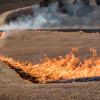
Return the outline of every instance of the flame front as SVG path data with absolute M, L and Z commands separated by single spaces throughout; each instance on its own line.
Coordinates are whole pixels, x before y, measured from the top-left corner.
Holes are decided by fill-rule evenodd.
M 71 53 L 67 55 L 64 57 L 60 57 L 51 59 L 47 57 L 45 57 L 45 59 L 42 63 L 38 64 L 35 65 L 31 63 L 15 61 L 14 59 L 5 57 L 4 56 L 0 56 L 0 61 L 1 61 L 7 64 L 11 67 L 13 68 L 20 69 L 25 73 L 29 74 L 31 77 L 35 77 L 39 83 L 46 83 L 55 81 L 60 80 L 65 80 L 81 78 L 94 77 L 99 77 L 100 75 L 100 59 L 98 56 L 97 58 L 96 50 L 94 48 L 90 48 L 90 51 L 93 52 L 93 57 L 92 57 L 88 59 L 85 59 L 82 63 L 79 58 L 80 57 L 76 57 L 75 54 L 78 50 L 78 48 L 72 48 L 72 49 Z

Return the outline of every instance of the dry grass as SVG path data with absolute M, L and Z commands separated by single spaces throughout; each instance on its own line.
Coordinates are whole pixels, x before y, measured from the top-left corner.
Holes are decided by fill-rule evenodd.
M 5 35 L 1 38 L 0 39 L 0 43 L 4 43 L 1 48 L 0 53 L 1 54 L 4 56 L 6 56 L 14 58 L 15 60 L 19 60 L 26 61 L 28 60 L 32 62 L 38 63 L 43 57 L 45 53 L 48 54 L 48 55 L 50 58 L 59 56 L 60 55 L 62 56 L 66 54 L 67 53 L 69 53 L 70 47 L 80 47 L 79 55 L 83 56 L 87 58 L 88 55 L 88 57 L 92 54 L 86 55 L 89 53 L 87 52 L 90 47 L 95 47 L 97 50 L 99 55 L 100 53 L 100 41 L 100 35 L 98 34 L 75 33 L 70 33 L 64 32 L 66 33 L 50 32 L 38 32 L 30 30 L 16 31 L 15 30 L 8 33 L 7 37 L 5 37 Z M 21 78 L 17 76 L 9 69 L 4 65 L 0 65 L 3 67 L 0 67 L 1 71 L 2 72 L 3 72 L 2 69 L 5 68 L 5 73 L 0 75 L 4 78 L 1 78 L 0 76 L 0 81 L 1 85 L 0 86 L 0 90 L 3 92 L 0 92 L 0 99 L 9 100 L 18 100 L 16 99 L 23 100 L 27 100 L 27 99 L 31 100 L 35 99 L 33 100 L 67 100 L 65 99 L 71 100 L 75 99 L 77 100 L 81 100 L 83 99 L 88 100 L 86 99 L 91 100 L 91 98 L 95 100 L 99 100 L 100 98 L 100 85 L 99 87 L 100 82 L 95 82 L 79 83 L 75 83 L 67 84 L 69 83 L 64 84 L 64 83 L 59 84 L 59 83 L 54 84 L 42 85 L 36 85 L 29 83 L 21 81 L 18 81 L 16 80 Z M 4 76 L 8 72 L 13 74 L 11 75 L 16 77 L 10 77 Z M 5 77 L 7 77 L 8 80 L 3 81 Z
M 78 52 L 83 56 L 87 57 L 86 53 L 87 51 L 90 47 L 95 47 L 97 50 L 99 55 L 100 53 L 100 35 L 89 34 L 71 33 L 67 33 L 47 32 L 40 32 L 28 31 L 24 31 L 10 32 L 12 35 L 14 32 L 14 36 L 4 38 L 0 38 L 0 47 L 0 54 L 6 55 L 15 59 L 20 60 L 26 61 L 28 60 L 32 62 L 34 61 L 36 64 L 42 58 L 45 53 L 49 55 L 49 57 L 56 57 L 60 55 L 64 55 L 69 52 L 69 48 L 72 46 L 77 46 L 81 48 L 81 51 Z M 100 100 L 100 82 L 93 82 L 77 83 L 65 84 L 67 83 L 55 84 L 50 84 L 46 85 L 34 84 L 29 83 L 23 80 L 12 70 L 4 64 L 0 63 L 0 100 L 67 100 L 92 100 Z M 0 0 L 0 13 L 2 13 L 9 10 L 15 9 L 20 7 L 24 7 L 33 5 L 33 0 L 24 0 L 24 2 L 20 0 Z M 0 22 L 3 23 L 2 21 L 5 16 L 1 16 L 0 18 Z
M 2 37 L 0 41 L 4 43 L 3 45 L 3 49 L 1 46 L 1 51 L 0 51 L 5 57 L 6 55 L 15 59 L 17 59 L 25 61 L 39 62 L 44 56 L 46 54 L 50 57 L 64 56 L 64 55 L 69 53 L 71 47 L 78 47 L 80 48 L 79 53 L 80 56 L 84 56 L 86 58 L 90 56 L 91 55 L 88 50 L 89 50 L 90 47 L 92 47 L 96 48 L 98 55 L 100 54 L 100 42 L 99 44 L 100 39 L 100 35 L 98 34 L 89 34 L 81 33 L 75 32 L 77 33 L 59 32 L 61 33 L 55 32 L 38 32 L 31 30 L 14 31 L 16 30 L 10 32 L 6 34 L 10 35 L 5 38 L 5 34 L 3 39 Z
M 3 13 L 7 11 L 17 9 L 23 7 L 32 6 L 34 4 L 39 2 L 41 0 L 7 0 L 9 1 L 4 0 L 0 0 L 0 13 Z
M 72 100 L 76 99 L 77 100 L 84 100 L 82 99 L 88 100 L 86 99 L 91 100 L 91 97 L 94 100 L 99 100 L 100 98 L 100 82 L 88 82 L 78 83 L 80 82 L 76 83 L 77 82 L 69 83 L 64 83 L 46 84 L 48 85 L 44 84 L 32 84 L 24 81 L 18 77 L 19 76 L 15 74 L 14 71 L 13 71 L 8 67 L 4 64 L 1 64 L 0 62 L 0 99 L 3 100 L 52 100 L 50 99 L 55 100 Z
M 99 41 L 100 35 L 95 33 L 86 34 L 81 32 L 77 33 L 70 33 L 64 32 L 66 33 L 59 32 L 61 33 L 55 32 L 40 32 L 29 30 L 18 31 L 13 30 L 15 31 L 11 31 L 7 33 L 4 33 L 9 35 L 7 36 L 4 35 L 4 36 L 5 37 L 0 40 L 5 42 L 3 46 L 2 48 L 1 46 L 1 53 L 5 56 L 7 55 L 12 58 L 15 58 L 16 60 L 29 61 L 33 63 L 39 63 L 39 61 L 43 58 L 45 54 L 49 54 L 47 55 L 51 57 L 50 58 L 64 55 L 69 52 L 70 48 L 73 47 L 78 47 L 80 48 L 79 53 L 80 57 L 82 57 L 87 58 L 91 56 L 91 53 L 88 51 L 90 47 L 95 47 L 97 50 L 99 55 Z
M 61 80 L 67 80 L 72 79 L 85 78 L 100 77 L 100 58 L 96 56 L 96 54 L 95 49 L 91 49 L 93 53 L 93 57 L 89 59 L 85 59 L 83 63 L 80 61 L 79 57 L 75 57 L 75 54 L 72 53 L 67 55 L 64 57 L 55 58 L 51 59 L 47 57 L 44 60 L 44 61 L 39 64 L 34 65 L 31 63 L 27 62 L 23 62 L 15 61 L 14 59 L 5 57 L 4 56 L 0 56 L 0 61 L 4 62 L 5 63 L 10 67 L 17 70 L 17 72 L 22 72 L 19 74 L 23 74 L 23 78 L 27 78 L 27 79 L 32 81 L 33 82 L 45 83 Z M 76 52 L 76 49 L 75 50 Z

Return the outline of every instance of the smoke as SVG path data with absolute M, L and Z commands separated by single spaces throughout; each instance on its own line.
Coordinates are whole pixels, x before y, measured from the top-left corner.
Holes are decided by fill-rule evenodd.
M 46 29 L 61 28 L 59 29 L 64 28 L 100 28 L 100 7 L 95 6 L 94 8 L 94 6 L 90 8 L 89 8 L 86 6 L 81 2 L 77 2 L 75 5 L 69 4 L 68 9 L 68 14 L 65 14 L 60 11 L 59 12 L 58 3 L 53 3 L 48 6 L 49 7 L 42 7 L 41 9 L 39 5 L 33 5 L 32 9 L 33 11 L 33 15 L 23 16 L 18 17 L 15 21 L 8 22 L 10 23 L 6 25 L 0 27 L 0 30 L 4 30 L 21 29 Z

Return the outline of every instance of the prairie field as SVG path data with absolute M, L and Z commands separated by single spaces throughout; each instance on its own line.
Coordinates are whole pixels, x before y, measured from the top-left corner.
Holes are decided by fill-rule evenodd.
M 78 32 L 74 33 L 62 32 L 39 32 L 31 30 L 14 30 L 16 31 L 11 31 L 8 33 L 7 34 L 9 35 L 3 35 L 0 40 L 0 41 L 2 44 L 0 53 L 4 55 L 5 56 L 13 58 L 17 60 L 28 61 L 36 63 L 39 63 L 40 61 L 44 56 L 46 54 L 50 57 L 52 58 L 53 57 L 63 56 L 68 53 L 70 52 L 70 48 L 73 47 L 78 47 L 80 48 L 79 53 L 79 55 L 83 57 L 87 57 L 87 58 L 91 56 L 91 53 L 89 53 L 89 48 L 92 47 L 96 48 L 99 55 L 100 53 L 100 41 L 100 34 L 92 33 L 82 33 Z M 5 100 L 12 100 L 10 99 L 18 100 L 16 99 L 23 100 L 27 99 L 32 100 L 32 99 L 37 100 L 67 100 L 65 99 L 72 100 L 81 100 L 86 99 L 91 100 L 91 98 L 94 100 L 99 100 L 100 98 L 100 90 L 99 86 L 100 82 L 98 81 L 99 82 L 92 81 L 94 82 L 83 82 L 63 83 L 59 83 L 39 84 L 35 84 L 23 79 L 13 70 L 8 67 L 7 66 L 7 65 L 1 63 L 1 68 L 0 87 L 2 91 L 0 93 L 0 97 L 4 99 Z
M 97 56 L 100 57 L 100 33 L 94 33 L 96 32 L 91 33 L 81 32 L 83 31 L 77 32 L 62 32 L 54 31 L 56 32 L 48 31 L 27 30 L 10 30 L 12 31 L 3 32 L 0 38 L 0 55 L 15 59 L 17 61 L 21 61 L 25 62 L 26 61 L 36 64 L 40 63 L 42 59 L 43 59 L 45 54 L 47 54 L 49 58 L 52 58 L 60 56 L 65 56 L 65 55 L 70 53 L 72 47 L 75 48 L 79 48 L 77 56 L 78 55 L 82 59 L 90 58 L 93 54 L 88 50 L 91 48 L 95 48 L 97 52 Z M 33 83 L 29 81 L 22 78 L 15 70 L 10 68 L 7 64 L 0 62 L 0 100 L 100 100 L 100 81 L 95 81 L 95 80 L 91 82 L 87 81 L 88 82 L 73 82 L 67 83 L 61 82 L 57 83 L 39 84 Z M 33 0 L 8 0 L 8 2 L 5 0 L 0 0 L 0 13 L 3 13 L 9 10 L 33 5 L 35 1 Z

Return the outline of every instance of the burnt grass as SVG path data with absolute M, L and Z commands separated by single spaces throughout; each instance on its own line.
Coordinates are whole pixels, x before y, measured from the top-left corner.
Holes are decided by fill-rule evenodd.
M 33 83 L 39 83 L 39 82 L 36 77 L 33 77 L 27 73 L 26 73 L 22 70 L 18 68 L 16 68 L 7 62 L 5 61 L 4 63 L 10 67 L 11 69 L 15 70 L 16 74 L 17 72 L 21 78 L 29 81 Z
M 48 83 L 66 83 L 79 82 L 91 82 L 96 81 L 94 82 L 99 81 L 100 81 L 100 77 L 89 77 L 85 78 L 79 78 L 66 80 L 58 80 L 50 82 Z M 11 69 L 15 70 L 19 75 L 20 77 L 33 83 L 35 83 L 39 84 L 40 83 L 37 78 L 38 77 L 34 77 L 30 75 L 29 74 L 22 71 L 21 69 L 13 68 L 13 66 L 9 65 L 7 65 L 11 67 Z

